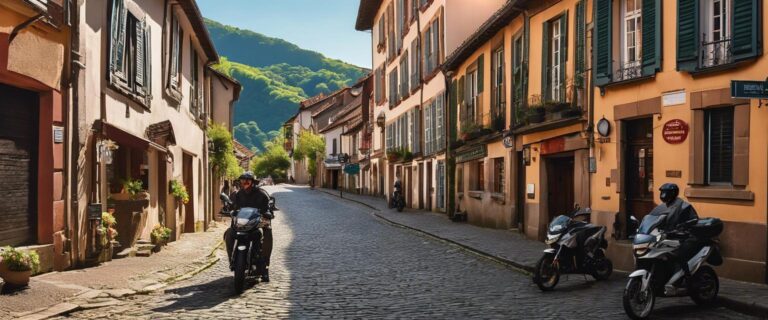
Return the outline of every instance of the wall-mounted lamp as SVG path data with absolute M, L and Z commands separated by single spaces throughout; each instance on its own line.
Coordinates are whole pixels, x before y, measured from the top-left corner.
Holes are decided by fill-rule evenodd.
M 529 145 L 527 145 L 523 147 L 522 151 L 523 155 L 523 159 L 525 166 L 530 166 L 531 164 L 531 149 Z
M 102 140 L 97 143 L 98 157 L 99 162 L 106 164 L 112 164 L 114 155 L 114 150 L 118 150 L 118 145 L 114 141 L 110 140 Z

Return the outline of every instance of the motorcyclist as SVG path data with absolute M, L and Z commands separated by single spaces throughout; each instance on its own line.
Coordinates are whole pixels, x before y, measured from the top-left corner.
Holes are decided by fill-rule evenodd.
M 259 209 L 263 214 L 262 219 L 267 219 L 261 223 L 267 225 L 262 228 L 263 232 L 262 253 L 261 261 L 259 261 L 261 278 L 262 282 L 269 282 L 269 272 L 270 258 L 273 245 L 273 240 L 270 220 L 274 217 L 269 207 L 269 194 L 258 186 L 258 182 L 251 172 L 245 172 L 239 178 L 240 190 L 233 194 L 230 200 L 232 201 L 234 210 L 247 207 Z M 228 255 L 231 261 L 232 248 L 234 241 L 234 233 L 230 227 L 224 234 Z
M 400 175 L 398 171 L 395 176 L 395 180 L 393 186 L 394 191 L 390 203 L 391 203 L 391 207 L 393 207 L 397 206 L 397 205 L 395 201 L 396 196 L 398 198 L 402 197 L 402 183 L 400 179 Z M 401 198 L 400 201 L 402 201 Z
M 690 277 L 690 273 L 687 261 L 695 255 L 699 248 L 699 240 L 689 233 L 683 230 L 686 223 L 691 220 L 698 220 L 698 216 L 696 211 L 692 205 L 686 201 L 679 198 L 679 189 L 677 185 L 673 183 L 665 183 L 660 188 L 660 198 L 663 203 L 659 206 L 666 206 L 668 213 L 664 229 L 674 237 L 680 237 L 680 245 L 675 254 L 684 272 L 686 277 Z

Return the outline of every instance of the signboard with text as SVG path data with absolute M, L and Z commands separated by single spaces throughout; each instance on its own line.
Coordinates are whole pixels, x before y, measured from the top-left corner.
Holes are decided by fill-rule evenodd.
M 731 96 L 734 98 L 747 98 L 768 99 L 768 81 L 753 81 L 731 80 Z
M 689 127 L 687 123 L 679 119 L 674 119 L 665 123 L 662 129 L 662 134 L 663 138 L 667 143 L 672 144 L 679 144 L 685 141 L 689 132 Z

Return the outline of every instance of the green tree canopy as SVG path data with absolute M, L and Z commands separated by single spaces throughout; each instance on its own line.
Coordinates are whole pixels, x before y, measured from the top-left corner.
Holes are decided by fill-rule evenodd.
M 308 167 L 309 174 L 314 178 L 317 173 L 316 161 L 321 158 L 325 151 L 325 142 L 322 136 L 313 133 L 305 130 L 300 132 L 297 145 L 294 150 L 293 158 L 296 160 L 302 160 L 306 159 L 309 160 Z
M 210 157 L 209 158 L 209 162 L 214 168 L 217 174 L 231 178 L 237 178 L 242 172 L 242 168 L 239 166 L 238 161 L 234 154 L 233 137 L 224 125 L 214 124 L 216 123 L 210 125 L 207 131 L 208 138 L 213 141 L 213 149 Z
M 263 177 L 270 176 L 274 178 L 285 178 L 287 175 L 287 171 L 290 166 L 290 158 L 283 146 L 285 140 L 283 136 L 279 134 L 270 141 L 265 144 L 265 151 L 254 158 L 251 162 L 250 166 L 252 170 L 257 177 Z

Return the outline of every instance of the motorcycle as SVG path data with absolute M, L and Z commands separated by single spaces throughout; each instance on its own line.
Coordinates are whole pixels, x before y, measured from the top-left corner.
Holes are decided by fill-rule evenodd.
M 597 280 L 604 280 L 609 278 L 613 270 L 612 261 L 606 257 L 605 250 L 608 244 L 605 238 L 607 228 L 603 226 L 596 226 L 584 221 L 576 220 L 583 217 L 588 222 L 591 213 L 589 208 L 581 209 L 577 205 L 572 213 L 556 217 L 548 226 L 546 244 L 552 247 L 544 250 L 544 254 L 537 263 L 534 271 L 533 282 L 543 291 L 550 291 L 554 289 L 558 282 L 561 274 L 589 274 Z
M 647 319 L 652 312 L 656 297 L 674 297 L 689 296 L 697 305 L 709 305 L 716 300 L 719 289 L 719 278 L 711 265 L 721 265 L 723 261 L 719 248 L 718 236 L 722 231 L 723 223 L 717 218 L 694 219 L 686 222 L 678 230 L 667 231 L 663 229 L 669 213 L 664 206 L 659 206 L 643 219 L 633 239 L 633 249 L 637 270 L 631 273 L 623 294 L 623 306 L 626 313 L 631 319 Z M 673 255 L 683 239 L 694 236 L 700 245 L 699 251 L 687 261 L 690 277 L 686 277 L 682 268 Z
M 392 195 L 390 202 L 390 208 L 396 208 L 398 212 L 402 212 L 405 206 L 405 200 L 402 196 L 400 190 L 395 190 Z
M 264 212 L 256 208 L 245 207 L 238 210 L 233 210 L 233 203 L 226 194 L 223 193 L 219 196 L 224 204 L 221 214 L 231 216 L 231 231 L 235 233 L 230 259 L 230 268 L 234 273 L 234 283 L 235 291 L 239 294 L 243 292 L 245 288 L 246 280 L 256 278 L 266 266 L 265 261 L 261 256 L 262 243 L 263 239 L 263 228 L 268 227 L 270 219 L 274 217 L 274 211 L 278 210 L 275 206 L 275 198 L 269 195 L 269 209 Z

